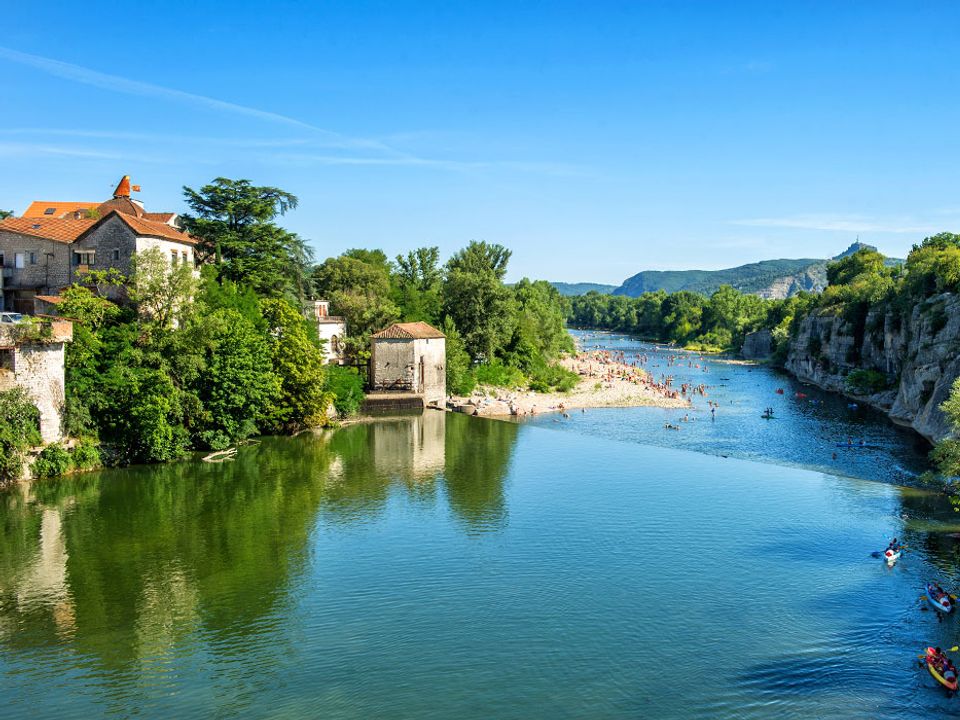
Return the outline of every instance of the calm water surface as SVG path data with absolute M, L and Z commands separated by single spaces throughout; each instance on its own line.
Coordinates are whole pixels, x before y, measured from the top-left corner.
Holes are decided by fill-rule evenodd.
M 959 709 L 916 664 L 916 651 L 928 643 L 951 645 L 959 639 L 954 618 L 939 623 L 917 600 L 926 577 L 956 582 L 955 514 L 934 497 L 884 483 L 434 412 L 243 448 L 236 462 L 214 466 L 198 462 L 110 471 L 18 488 L 0 496 L 0 717 L 282 718 L 910 718 Z M 893 570 L 868 556 L 894 534 L 906 538 L 912 549 Z
M 523 419 L 519 422 L 632 442 L 682 448 L 718 455 L 785 464 L 866 479 L 902 483 L 930 468 L 926 457 L 931 445 L 914 431 L 894 425 L 885 415 L 866 407 L 850 408 L 850 400 L 800 383 L 787 374 L 762 366 L 747 366 L 645 342 L 620 334 L 572 331 L 584 349 L 600 348 L 623 353 L 628 364 L 646 356 L 647 362 L 641 365 L 659 380 L 671 375 L 677 388 L 683 383 L 707 384 L 707 396 L 693 395 L 693 406 L 689 411 L 649 408 L 611 408 L 572 412 L 567 420 L 552 413 Z M 855 445 L 861 440 L 870 447 L 837 448 L 852 439 Z M 767 406 L 774 408 L 774 420 L 760 418 Z M 708 400 L 719 404 L 715 417 L 711 415 Z M 680 426 L 680 430 L 666 429 L 665 423 Z M 683 359 L 669 365 L 670 356 Z

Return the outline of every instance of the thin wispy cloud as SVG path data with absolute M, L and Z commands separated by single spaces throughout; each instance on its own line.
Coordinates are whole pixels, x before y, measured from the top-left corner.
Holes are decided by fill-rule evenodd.
M 329 140 L 345 147 L 364 148 L 392 153 L 396 151 L 377 141 L 349 137 L 286 115 L 221 100 L 206 96 L 104 73 L 81 66 L 0 46 L 0 58 L 36 69 L 54 76 L 111 91 L 131 95 L 157 98 L 203 108 L 252 118 L 316 133 L 324 136 Z
M 938 227 L 909 219 L 881 219 L 858 216 L 824 215 L 797 215 L 799 216 L 754 218 L 735 220 L 731 224 L 742 226 L 848 232 L 875 233 L 910 234 L 936 232 Z
M 0 130 L 0 135 L 40 138 L 55 137 L 94 140 L 163 143 L 182 151 L 185 144 L 201 145 L 205 150 L 215 146 L 266 150 L 287 148 L 340 150 L 351 155 L 296 153 L 263 153 L 259 159 L 269 162 L 290 162 L 315 165 L 419 167 L 461 171 L 488 169 L 510 170 L 561 176 L 581 176 L 585 174 L 582 169 L 560 163 L 543 162 L 468 160 L 429 158 L 403 151 L 383 140 L 352 137 L 314 125 L 286 115 L 163 86 L 101 72 L 81 66 L 0 46 L 0 59 L 30 67 L 53 76 L 119 93 L 152 98 L 255 119 L 299 130 L 301 136 L 293 138 L 222 138 L 61 128 L 47 129 L 16 128 Z M 52 145 L 42 152 L 92 158 L 131 159 L 129 154 L 103 153 L 96 149 L 57 147 Z M 28 145 L 9 144 L 6 153 L 11 154 Z M 418 138 L 423 134 L 407 133 L 395 137 Z M 197 154 L 191 154 L 193 161 L 202 161 Z
M 153 156 L 132 156 L 128 153 L 123 153 L 83 148 L 35 143 L 0 143 L 0 157 L 34 157 L 41 155 L 104 160 L 136 160 L 142 162 L 166 163 L 171 160 Z

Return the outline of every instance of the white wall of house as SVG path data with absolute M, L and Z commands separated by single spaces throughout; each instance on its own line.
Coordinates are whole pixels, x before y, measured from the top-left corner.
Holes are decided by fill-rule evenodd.
M 426 404 L 436 404 L 443 408 L 446 402 L 445 365 L 446 361 L 445 352 L 445 338 L 431 338 L 414 340 L 415 361 L 417 366 L 417 376 L 416 391 L 423 395 Z
M 175 253 L 176 253 L 177 265 L 187 263 L 192 269 L 196 267 L 194 250 L 194 246 L 187 244 L 157 238 L 147 237 L 137 237 L 135 242 L 136 246 L 136 252 L 140 253 L 146 250 L 155 248 L 159 250 L 163 256 L 172 262 Z
M 344 343 L 346 336 L 347 330 L 345 321 L 339 320 L 326 319 L 317 322 L 318 337 L 324 342 L 323 350 L 327 363 L 342 365 L 345 360 L 345 348 Z

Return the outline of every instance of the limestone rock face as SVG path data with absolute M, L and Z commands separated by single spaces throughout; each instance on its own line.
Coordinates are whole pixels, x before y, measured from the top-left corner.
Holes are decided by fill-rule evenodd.
M 951 426 L 938 407 L 949 395 L 953 381 L 960 375 L 960 298 L 950 292 L 926 300 L 906 310 L 887 309 L 870 311 L 861 327 L 843 316 L 826 311 L 808 315 L 801 323 L 798 333 L 790 342 L 785 368 L 798 378 L 829 390 L 842 392 L 885 411 L 896 422 L 913 428 L 932 442 L 953 435 Z M 846 384 L 849 373 L 857 369 L 870 370 L 886 375 L 890 382 L 890 389 L 867 395 L 858 395 Z
M 765 360 L 771 357 L 773 350 L 772 336 L 770 329 L 763 329 L 755 332 L 749 333 L 745 336 L 743 345 L 741 351 L 741 355 L 744 359 L 751 360 Z

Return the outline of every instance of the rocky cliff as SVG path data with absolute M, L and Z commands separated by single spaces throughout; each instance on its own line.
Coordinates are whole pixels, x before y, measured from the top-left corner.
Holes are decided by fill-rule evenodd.
M 885 308 L 871 310 L 865 317 L 849 317 L 828 311 L 820 311 L 804 318 L 795 337 L 791 339 L 785 368 L 800 379 L 827 389 L 844 393 L 883 410 L 896 422 L 913 428 L 933 443 L 952 434 L 949 422 L 938 407 L 949 395 L 953 381 L 960 375 L 960 296 L 943 293 L 905 310 Z

